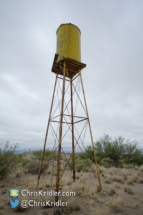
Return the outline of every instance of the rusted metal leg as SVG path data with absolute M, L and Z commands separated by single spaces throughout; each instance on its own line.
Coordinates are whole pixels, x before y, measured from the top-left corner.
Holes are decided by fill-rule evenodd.
M 97 161 L 95 150 L 93 138 L 92 133 L 91 126 L 89 118 L 88 110 L 85 96 L 83 84 L 81 73 L 80 71 L 80 77 L 82 89 L 83 93 L 85 106 L 86 110 L 86 113 L 88 120 L 89 127 L 91 140 L 92 144 L 92 146 L 94 154 L 94 158 L 95 162 L 96 170 L 97 175 L 99 184 L 99 191 L 103 190 L 102 189 L 100 178 L 100 174 Z
M 57 80 L 58 75 L 56 75 L 55 83 L 54 88 L 52 99 L 50 110 L 49 118 L 48 121 L 46 132 L 44 143 L 42 154 L 40 165 L 38 176 L 37 187 L 38 189 L 39 183 L 39 182 L 42 170 L 43 162 L 44 158 L 45 150 L 47 139 L 49 128 L 51 117 L 53 105 L 55 93 L 56 88 Z
M 65 88 L 65 84 L 66 68 L 66 62 L 64 62 L 64 66 L 63 70 L 64 68 L 63 74 L 64 72 L 63 80 L 62 95 L 61 109 L 60 118 L 60 122 L 59 135 L 59 139 L 58 152 L 58 156 L 57 167 L 56 182 L 56 191 L 58 194 L 59 189 L 60 173 L 60 166 L 61 160 L 60 162 L 61 156 L 61 152 L 62 136 L 62 132 L 63 118 L 64 102 Z M 58 199 L 58 196 L 59 195 L 55 196 L 55 200 L 57 203 Z
M 71 99 L 71 119 L 72 131 L 71 129 L 72 135 L 72 163 L 73 175 L 73 179 L 75 182 L 75 155 L 74 140 L 74 123 L 73 108 L 73 90 L 72 83 L 72 79 L 70 79 L 70 85 Z

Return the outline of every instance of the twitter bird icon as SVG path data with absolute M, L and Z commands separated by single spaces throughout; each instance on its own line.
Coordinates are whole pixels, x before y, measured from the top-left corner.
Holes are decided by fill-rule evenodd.
M 19 204 L 19 200 L 17 199 L 13 201 L 11 200 L 10 199 L 10 204 L 11 208 L 16 208 Z

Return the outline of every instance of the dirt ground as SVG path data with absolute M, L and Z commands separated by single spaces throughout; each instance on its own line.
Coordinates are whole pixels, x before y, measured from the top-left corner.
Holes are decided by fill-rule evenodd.
M 111 168 L 100 167 L 102 172 L 100 175 L 102 187 L 102 191 L 100 193 L 98 190 L 98 180 L 90 170 L 86 172 L 82 172 L 76 173 L 76 180 L 77 181 L 73 182 L 72 177 L 72 170 L 66 169 L 60 181 L 60 192 L 75 192 L 76 196 L 58 197 L 63 202 L 68 202 L 67 207 L 45 206 L 47 207 L 42 206 L 28 207 L 24 210 L 20 205 L 16 208 L 11 210 L 9 202 L 12 199 L 9 195 L 9 190 L 12 188 L 16 188 L 20 190 L 20 191 L 25 190 L 31 191 L 36 191 L 37 178 L 36 174 L 27 173 L 25 170 L 25 165 L 23 168 L 22 164 L 18 164 L 11 174 L 9 174 L 7 178 L 0 181 L 0 215 L 12 215 L 16 214 L 31 215 L 63 215 L 67 214 L 76 215 L 113 215 L 117 214 L 121 215 L 143 215 L 143 166 L 139 167 L 127 166 L 123 168 L 119 168 L 109 167 Z M 41 176 L 38 190 L 47 191 L 53 191 L 56 180 L 56 167 L 51 164 L 46 171 L 45 176 Z M 21 195 L 17 198 L 21 201 L 24 200 L 33 200 L 43 202 L 50 200 L 50 202 L 55 201 L 55 197 L 38 196 L 32 197 L 28 196 L 23 198 Z M 35 158 L 27 154 L 27 158 L 32 160 Z M 62 165 L 64 165 L 64 161 L 62 161 Z

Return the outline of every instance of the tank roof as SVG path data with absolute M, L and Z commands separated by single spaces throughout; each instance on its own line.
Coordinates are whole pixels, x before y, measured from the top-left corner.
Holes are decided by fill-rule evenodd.
M 76 27 L 76 29 L 77 27 L 80 32 L 81 33 L 80 29 L 75 25 L 71 23 L 63 23 L 65 24 L 61 24 L 58 28 L 56 32 L 56 35 L 58 30 L 62 25 L 72 25 Z

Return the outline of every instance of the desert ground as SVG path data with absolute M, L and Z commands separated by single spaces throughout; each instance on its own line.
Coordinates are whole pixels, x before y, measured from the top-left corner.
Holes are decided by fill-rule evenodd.
M 8 176 L 4 179 L 0 180 L 0 215 L 12 215 L 16 214 L 31 215 L 63 215 L 67 214 L 76 215 L 116 215 L 114 214 L 123 215 L 143 215 L 143 165 L 139 167 L 131 165 L 127 165 L 122 168 L 108 167 L 108 168 L 100 166 L 101 171 L 100 176 L 102 187 L 102 191 L 99 192 L 98 180 L 90 169 L 88 169 L 84 172 L 77 172 L 76 175 L 76 180 L 77 181 L 73 182 L 72 175 L 72 171 L 67 167 L 60 181 L 60 191 L 65 192 L 72 191 L 76 193 L 76 196 L 58 197 L 64 202 L 68 202 L 67 207 L 59 207 L 39 206 L 23 208 L 19 205 L 19 206 L 11 210 L 9 202 L 11 198 L 9 195 L 9 190 L 12 188 L 18 188 L 21 192 L 21 190 L 36 191 L 37 180 L 38 176 L 37 171 L 32 169 L 30 165 L 36 165 L 40 162 L 31 154 L 24 154 L 25 159 L 29 161 L 25 164 L 19 163 L 13 168 Z M 48 167 L 45 171 L 41 176 L 39 184 L 38 190 L 49 191 L 53 190 L 55 185 L 56 177 L 56 166 L 51 163 L 48 166 Z M 34 199 L 37 201 L 41 201 L 43 202 L 47 200 L 54 201 L 56 197 L 46 197 L 42 196 L 38 197 L 27 197 L 19 196 L 18 199 L 21 200 L 27 200 Z M 61 171 L 65 165 L 65 160 L 61 160 Z M 92 168 L 95 170 L 94 164 L 92 164 Z

